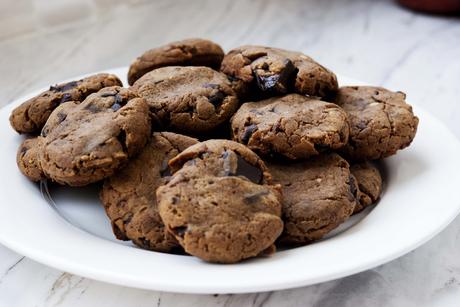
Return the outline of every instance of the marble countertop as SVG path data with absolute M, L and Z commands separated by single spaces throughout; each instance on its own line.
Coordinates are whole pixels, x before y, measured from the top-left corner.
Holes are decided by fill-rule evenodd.
M 423 106 L 439 118 L 460 138 L 460 18 L 421 15 L 402 9 L 390 0 L 323 1 L 315 0 L 188 1 L 96 0 L 52 0 L 48 1 L 30 0 L 10 1 L 0 0 L 0 106 L 5 105 L 23 94 L 73 76 L 97 70 L 128 65 L 141 51 L 172 40 L 188 37 L 204 37 L 220 42 L 225 49 L 248 43 L 270 45 L 303 51 L 338 73 L 374 84 L 406 92 L 409 100 Z M 345 278 L 308 287 L 282 291 L 237 295 L 189 295 L 139 290 L 112 285 L 76 276 L 40 264 L 0 245 L 0 307 L 25 306 L 320 306 L 458 306 L 460 299 L 460 216 L 439 235 L 418 249 L 396 260 L 371 270 Z

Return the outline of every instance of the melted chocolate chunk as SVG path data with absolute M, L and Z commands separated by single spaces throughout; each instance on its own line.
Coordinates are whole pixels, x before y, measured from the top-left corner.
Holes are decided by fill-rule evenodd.
M 241 137 L 241 142 L 242 140 L 243 144 L 247 144 L 248 143 L 250 138 L 254 132 L 258 129 L 257 125 L 252 124 L 252 125 L 246 127 Z
M 217 91 L 217 92 L 209 97 L 208 98 L 209 102 L 215 106 L 220 106 L 225 98 L 226 97 L 224 93 L 220 91 Z
M 205 88 L 207 88 L 218 89 L 219 87 L 219 85 L 217 84 L 210 83 L 206 83 L 202 86 Z
M 70 93 L 64 93 L 60 101 L 60 103 L 62 103 L 72 100 L 72 97 Z
M 355 176 L 350 175 L 349 178 L 350 192 L 352 196 L 350 199 L 352 200 L 356 200 L 357 198 L 357 193 L 358 191 L 355 178 L 353 177 Z
M 286 93 L 289 87 L 289 83 L 295 74 L 297 70 L 293 63 L 287 58 L 284 63 L 284 68 L 277 74 L 267 74 L 269 68 L 268 65 L 264 65 L 261 69 L 254 69 L 253 73 L 255 77 L 257 85 L 261 91 L 275 91 L 281 93 Z
M 73 81 L 60 85 L 52 86 L 51 85 L 49 90 L 55 92 L 62 92 L 67 91 L 76 87 L 77 86 L 79 81 Z
M 144 237 L 139 238 L 138 240 L 144 248 L 149 249 L 150 247 L 150 241 Z
M 170 177 L 172 175 L 168 164 L 168 160 L 164 160 L 162 163 L 162 165 L 160 171 L 160 176 L 163 177 Z
M 59 123 L 63 122 L 66 118 L 67 114 L 65 114 L 61 112 L 60 112 L 56 114 L 58 115 L 57 116 Z
M 245 160 L 239 155 L 238 156 L 238 161 L 237 170 L 235 175 L 238 176 L 243 176 L 250 180 L 251 181 L 258 184 L 262 183 L 263 175 L 263 173 L 261 169 L 249 163 Z
M 188 227 L 186 226 L 179 226 L 181 227 L 176 227 L 171 229 L 171 230 L 174 234 L 175 235 L 181 238 L 184 238 L 184 236 L 186 232 Z
M 232 169 L 230 159 L 230 151 L 226 151 L 221 155 L 224 160 L 224 176 L 241 176 L 245 177 L 252 182 L 260 184 L 263 178 L 263 173 L 261 169 L 249 163 L 240 155 L 236 153 L 237 159 L 237 163 L 236 172 Z
M 269 192 L 268 190 L 265 190 L 251 194 L 245 194 L 244 196 L 245 200 L 248 204 L 252 204 L 257 202 L 261 199 L 260 198 L 269 194 Z
M 239 80 L 239 79 L 233 76 L 227 75 L 227 79 L 231 82 L 233 82 Z
M 104 98 L 108 97 L 112 97 L 117 95 L 117 92 L 115 91 L 113 92 L 107 92 L 100 94 L 100 97 Z
M 126 104 L 126 100 L 125 102 L 122 97 L 117 93 L 114 97 L 115 98 L 115 102 L 114 103 L 111 107 L 114 111 L 118 111 L 120 108 Z
M 93 104 L 89 104 L 85 106 L 84 109 L 90 111 L 92 113 L 96 113 L 100 111 L 99 107 Z

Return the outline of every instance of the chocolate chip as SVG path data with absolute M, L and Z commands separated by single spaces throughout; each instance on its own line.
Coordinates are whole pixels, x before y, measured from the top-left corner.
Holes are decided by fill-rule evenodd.
M 86 105 L 84 108 L 84 110 L 90 111 L 92 113 L 96 113 L 100 111 L 99 107 L 94 104 L 91 103 L 91 104 Z
M 122 147 L 122 148 L 125 153 L 128 153 L 128 149 L 126 143 L 126 132 L 125 130 L 121 130 L 117 137 L 117 139 Z
M 357 199 L 357 193 L 358 191 L 355 178 L 353 177 L 355 176 L 350 175 L 349 178 L 349 185 L 350 185 L 349 189 L 352 196 L 350 199 L 350 200 L 354 201 L 353 200 Z
M 111 107 L 114 111 L 118 111 L 121 107 L 125 105 L 126 103 L 120 95 L 117 94 L 113 97 L 115 97 L 115 101 L 113 105 Z
M 231 165 L 232 163 L 230 158 L 232 151 L 223 151 L 222 157 L 224 160 L 223 166 L 224 170 L 224 176 L 243 176 L 255 183 L 261 184 L 263 177 L 263 173 L 261 169 L 249 163 L 239 154 L 235 153 L 237 158 L 236 163 L 236 169 Z
M 78 81 L 73 81 L 60 85 L 50 86 L 50 89 L 48 90 L 55 92 L 62 92 L 67 91 L 77 86 L 78 85 Z
M 141 237 L 137 240 L 141 243 L 142 247 L 147 248 L 145 249 L 150 249 L 150 240 L 149 240 L 144 237 Z
M 233 82 L 239 80 L 239 79 L 233 76 L 227 75 L 227 79 L 231 82 Z
M 181 237 L 179 238 L 184 238 L 184 236 L 188 228 L 187 226 L 179 226 L 181 227 L 176 227 L 171 229 L 171 230 L 174 234 L 175 235 Z
M 100 97 L 104 98 L 108 97 L 112 97 L 117 95 L 117 92 L 115 91 L 113 92 L 105 92 L 101 94 L 100 93 Z
M 314 146 L 315 150 L 319 153 L 325 152 L 325 151 L 329 150 L 330 147 L 328 145 L 322 144 L 314 144 Z
M 245 127 L 245 129 L 241 137 L 241 142 L 242 140 L 243 144 L 247 144 L 248 143 L 250 138 L 255 131 L 257 131 L 258 128 L 257 125 L 252 124 L 249 126 Z
M 208 98 L 209 102 L 215 106 L 220 106 L 225 98 L 226 97 L 224 93 L 220 91 L 217 91 L 217 92 L 209 97 Z
M 168 160 L 167 159 L 163 161 L 162 164 L 160 171 L 160 176 L 163 177 L 168 177 L 172 175 L 168 164 Z
M 179 197 L 175 196 L 174 195 L 171 199 L 171 204 L 173 204 L 173 205 L 178 203 L 179 201 Z
M 70 93 L 64 93 L 60 101 L 60 103 L 62 103 L 72 100 L 72 97 Z
M 237 161 L 237 170 L 235 175 L 238 176 L 243 176 L 255 183 L 261 184 L 263 177 L 263 173 L 261 169 L 249 163 L 239 155 L 237 155 L 238 160 Z
M 67 114 L 60 112 L 59 113 L 58 111 L 57 116 L 59 123 L 63 122 L 66 118 Z
M 261 91 L 275 91 L 281 93 L 287 93 L 289 86 L 289 84 L 297 69 L 289 59 L 286 59 L 284 63 L 284 67 L 279 73 L 275 74 L 263 74 L 269 69 L 268 64 L 262 67 L 262 72 L 260 68 L 252 70 L 255 77 L 257 85 Z
M 246 202 L 250 204 L 256 203 L 262 196 L 265 196 L 269 194 L 269 192 L 268 190 L 264 190 L 251 194 L 245 194 L 244 197 Z
M 219 85 L 217 84 L 210 83 L 206 83 L 202 85 L 204 86 L 202 87 L 207 88 L 218 89 L 219 87 Z

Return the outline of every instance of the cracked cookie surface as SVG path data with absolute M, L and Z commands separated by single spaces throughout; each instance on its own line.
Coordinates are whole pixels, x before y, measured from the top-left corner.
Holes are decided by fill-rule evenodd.
M 229 82 L 224 74 L 207 67 L 188 67 L 170 66 L 151 71 L 135 82 L 132 88 L 149 104 L 151 112 L 159 119 L 164 130 L 181 132 L 192 134 L 211 132 L 224 123 L 231 117 L 238 107 L 238 99 Z
M 341 151 L 346 157 L 352 160 L 373 160 L 387 157 L 393 155 L 399 150 L 409 146 L 416 134 L 418 123 L 418 118 L 413 114 L 412 107 L 405 102 L 406 95 L 401 92 L 393 92 L 380 87 L 364 86 L 349 86 L 340 88 L 336 95 L 335 102 L 347 112 L 350 124 L 350 136 L 348 144 Z
M 349 128 L 346 113 L 335 104 L 326 102 L 296 94 L 290 94 L 285 96 L 266 99 L 261 101 L 244 103 L 234 115 L 231 122 L 233 139 L 245 145 L 264 156 L 279 154 L 291 159 L 300 159 L 307 158 L 329 149 L 338 149 L 348 142 Z
M 39 162 L 39 153 L 42 148 L 42 143 L 43 139 L 40 137 L 35 137 L 23 141 L 18 149 L 16 159 L 18 167 L 21 173 L 33 181 L 39 181 L 45 179 L 42 169 Z
M 327 97 L 334 93 L 338 87 L 337 79 L 334 73 L 319 64 L 309 57 L 301 53 L 277 48 L 247 45 L 236 48 L 227 53 L 222 62 L 221 71 L 225 73 L 232 79 L 234 86 L 242 97 L 247 96 L 249 92 L 267 93 L 271 96 L 295 92 L 297 93 L 320 97 Z
M 233 263 L 274 250 L 273 243 L 283 230 L 279 187 L 271 184 L 271 177 L 261 159 L 245 146 L 235 142 L 224 140 L 210 140 L 190 147 L 169 162 L 174 173 L 170 181 L 165 185 L 157 189 L 157 196 L 160 215 L 168 230 L 174 235 L 185 251 L 206 261 L 224 263 Z
M 131 160 L 127 166 L 105 180 L 100 196 L 106 212 L 111 221 L 114 234 L 120 240 L 131 240 L 137 245 L 143 248 L 163 252 L 168 252 L 178 247 L 178 243 L 171 234 L 167 232 L 159 215 L 156 194 L 156 189 L 167 182 L 171 175 L 168 164 L 169 160 L 191 145 L 195 144 L 198 140 L 185 136 L 168 132 L 154 132 L 151 139 L 138 156 Z
M 381 194 L 382 190 L 382 186 L 383 180 L 380 171 L 374 163 L 367 161 L 356 163 L 351 163 L 350 168 L 351 173 L 355 178 L 357 182 L 358 186 L 358 201 L 354 211 L 354 213 L 358 213 L 368 206 L 373 204 L 377 201 Z
M 11 126 L 19 133 L 23 133 L 38 134 L 54 109 L 65 102 L 70 101 L 81 102 L 89 95 L 96 92 L 105 87 L 116 86 L 122 86 L 121 81 L 114 75 L 101 73 L 78 80 L 51 86 L 49 90 L 42 93 L 28 100 L 13 110 L 10 119 Z
M 138 153 L 146 143 L 150 135 L 150 118 L 148 112 L 148 106 L 143 99 L 130 90 L 116 86 L 105 88 L 91 95 L 78 105 L 72 102 L 68 102 L 62 105 L 51 114 L 49 123 L 42 130 L 43 146 L 39 156 L 41 166 L 46 176 L 59 183 L 74 186 L 82 186 L 105 178 L 113 174 L 115 170 L 124 165 L 128 159 Z
M 128 74 L 128 81 L 130 85 L 133 85 L 135 81 L 150 71 L 161 67 L 172 66 L 207 66 L 218 70 L 224 56 L 224 53 L 221 47 L 217 44 L 211 41 L 203 39 L 187 39 L 179 41 L 170 43 L 164 46 L 152 49 L 147 51 L 135 60 L 130 66 Z
M 283 244 L 294 245 L 304 245 L 321 238 L 345 221 L 351 216 L 355 207 L 357 193 L 356 184 L 350 173 L 348 162 L 335 153 L 319 155 L 303 162 L 286 164 L 266 162 L 275 183 L 281 184 L 283 195 L 283 219 L 285 224 L 284 231 L 279 241 Z

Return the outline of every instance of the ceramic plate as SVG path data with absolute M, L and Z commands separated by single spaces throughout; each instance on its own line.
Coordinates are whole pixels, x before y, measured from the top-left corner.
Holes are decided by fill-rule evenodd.
M 12 109 L 37 92 L 17 100 L 0 111 L 0 132 L 2 143 L 0 154 L 0 242 L 10 248 L 37 261 L 64 271 L 94 279 L 126 286 L 174 292 L 201 293 L 237 293 L 276 290 L 309 285 L 342 277 L 375 267 L 411 251 L 437 234 L 453 220 L 460 210 L 460 194 L 457 189 L 460 178 L 460 143 L 443 124 L 412 101 L 416 115 L 420 118 L 419 130 L 412 146 L 385 160 L 383 164 L 385 172 L 385 187 L 384 194 L 378 205 L 355 217 L 324 240 L 304 247 L 280 251 L 271 257 L 254 259 L 237 264 L 229 265 L 210 264 L 189 256 L 163 254 L 140 249 L 127 242 L 117 241 L 111 233 L 111 228 L 97 197 L 99 185 L 74 189 L 32 183 L 20 174 L 15 162 L 16 151 L 23 137 L 15 133 L 9 125 L 8 117 Z M 126 76 L 127 68 L 106 71 L 121 76 Z M 358 82 L 339 76 L 340 84 L 354 84 Z

